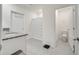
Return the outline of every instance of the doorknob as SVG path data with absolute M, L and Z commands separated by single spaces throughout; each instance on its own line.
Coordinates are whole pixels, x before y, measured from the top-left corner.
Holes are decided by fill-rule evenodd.
M 77 41 L 79 41 L 79 38 L 77 38 Z

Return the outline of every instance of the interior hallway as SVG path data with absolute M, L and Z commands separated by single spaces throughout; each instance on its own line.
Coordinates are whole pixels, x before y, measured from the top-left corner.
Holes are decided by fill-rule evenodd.
M 27 40 L 27 53 L 25 54 L 30 55 L 73 55 L 73 52 L 72 52 L 70 47 L 68 43 L 66 42 L 64 42 L 61 40 L 58 41 L 57 44 L 56 48 L 51 47 L 48 49 L 43 48 L 44 43 L 43 45 L 42 41 L 35 39 L 32 38 L 32 39 Z

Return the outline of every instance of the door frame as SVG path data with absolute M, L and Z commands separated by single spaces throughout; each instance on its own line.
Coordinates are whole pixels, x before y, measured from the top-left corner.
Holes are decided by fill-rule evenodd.
M 76 5 L 72 5 L 72 6 L 66 6 L 66 7 L 63 7 L 63 8 L 66 8 L 66 7 L 72 7 L 73 10 L 73 19 L 72 20 L 73 20 L 73 33 L 74 33 L 74 40 L 73 41 L 74 41 L 74 43 L 73 43 L 73 54 L 76 54 L 76 47 L 75 47 L 75 43 L 77 43 L 75 42 L 77 38 L 77 25 L 76 25 L 77 24 L 77 21 L 76 21 L 76 14 L 78 13 L 76 12 L 77 8 Z M 55 30 L 56 30 L 56 17 L 55 17 Z M 56 14 L 56 11 L 57 9 L 55 10 L 55 14 Z M 59 8 L 59 9 L 62 9 L 62 8 Z M 55 15 L 56 16 L 56 15 Z M 55 32 L 56 32 L 56 31 Z
M 0 4 L 0 55 L 1 55 L 2 43 L 2 4 Z
M 75 5 L 75 28 L 76 26 L 75 34 L 76 38 L 75 36 L 75 42 L 74 40 L 75 43 L 74 48 L 75 48 L 74 52 L 76 52 L 74 54 L 78 55 L 79 54 L 78 51 L 79 51 L 78 48 L 78 39 L 77 41 L 78 35 L 78 17 L 79 19 L 78 13 L 79 15 L 78 10 L 79 10 L 78 5 Z

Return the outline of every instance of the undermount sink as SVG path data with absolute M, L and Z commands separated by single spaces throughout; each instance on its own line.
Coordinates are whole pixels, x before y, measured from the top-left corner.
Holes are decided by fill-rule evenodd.
M 16 32 L 8 32 L 10 33 L 5 33 L 8 34 L 19 34 Z
M 2 38 L 8 38 L 19 35 L 19 33 L 14 32 L 11 32 L 3 34 Z

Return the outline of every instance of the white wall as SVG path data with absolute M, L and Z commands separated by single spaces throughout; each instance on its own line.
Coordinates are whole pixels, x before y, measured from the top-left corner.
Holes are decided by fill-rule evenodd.
M 55 35 L 55 12 L 54 8 L 53 8 L 49 6 L 44 6 L 43 9 L 43 18 L 44 16 L 43 21 L 43 38 L 44 42 L 49 44 L 54 47 L 55 45 L 55 40 L 56 42 Z
M 32 10 L 32 15 L 31 28 L 30 27 L 31 31 L 31 37 L 39 40 L 43 40 L 42 36 L 43 38 L 43 27 L 42 29 L 43 25 L 43 14 L 42 9 L 36 8 L 36 10 Z

